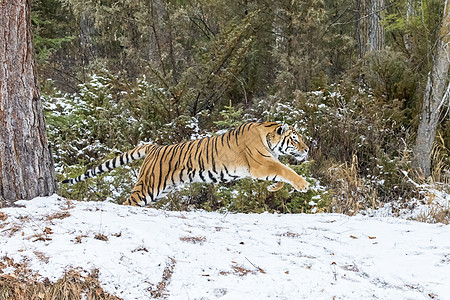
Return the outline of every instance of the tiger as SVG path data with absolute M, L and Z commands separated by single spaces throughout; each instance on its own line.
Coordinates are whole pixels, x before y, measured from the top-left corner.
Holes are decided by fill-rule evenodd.
M 247 177 L 272 181 L 273 185 L 267 186 L 270 193 L 280 190 L 286 182 L 293 186 L 296 190 L 305 192 L 309 184 L 304 178 L 278 160 L 279 156 L 290 155 L 300 162 L 307 158 L 309 148 L 305 144 L 301 136 L 292 126 L 284 125 L 274 122 L 249 122 L 237 127 L 222 134 L 172 145 L 144 144 L 120 155 L 96 167 L 73 179 L 67 179 L 61 182 L 72 184 L 76 183 L 131 162 L 143 158 L 137 181 L 128 200 L 124 201 L 124 205 L 145 206 L 160 199 L 176 187 L 189 183 L 198 182 L 210 183 L 227 182 Z

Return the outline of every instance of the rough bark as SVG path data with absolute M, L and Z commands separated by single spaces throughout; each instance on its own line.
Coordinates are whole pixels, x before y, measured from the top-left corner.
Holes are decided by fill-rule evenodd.
M 32 39 L 30 15 L 30 2 L 26 0 L 1 1 L 0 8 L 0 142 L 0 207 L 6 204 L 8 200 L 25 199 L 52 194 L 56 191 L 56 187 L 53 163 L 46 136 L 46 130 L 36 72 L 34 50 L 32 44 Z
M 413 164 L 415 171 L 426 177 L 430 176 L 431 164 L 431 154 L 442 109 L 449 100 L 450 85 L 448 85 L 448 77 L 450 54 L 449 50 L 450 34 L 450 21 L 448 0 L 446 0 L 444 6 L 442 23 L 438 39 L 435 47 L 435 51 L 433 55 L 433 68 L 429 75 L 425 93 L 424 95 L 422 109 L 415 143 Z
M 359 54 L 361 58 L 367 53 L 378 50 L 383 50 L 385 47 L 385 31 L 383 25 L 381 24 L 382 16 L 385 6 L 385 0 L 357 0 L 357 35 L 359 47 Z

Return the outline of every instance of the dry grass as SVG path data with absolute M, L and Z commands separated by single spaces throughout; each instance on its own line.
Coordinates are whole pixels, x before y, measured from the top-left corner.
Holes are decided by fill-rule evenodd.
M 50 221 L 56 219 L 62 219 L 66 218 L 70 216 L 70 213 L 66 211 L 62 211 L 64 212 L 58 212 L 53 214 L 46 217 L 47 220 Z
M 95 235 L 94 238 L 100 240 L 104 241 L 108 241 L 108 237 L 100 233 L 99 233 Z
M 139 247 L 131 251 L 132 253 L 139 252 L 147 252 L 148 254 L 149 250 L 144 246 L 139 246 Z
M 354 153 L 352 157 L 352 162 L 331 166 L 326 173 L 331 186 L 335 187 L 333 191 L 333 201 L 332 205 L 337 213 L 344 213 L 349 215 L 353 215 L 364 209 L 371 208 L 375 209 L 378 205 L 377 195 L 377 191 L 367 186 L 359 175 L 358 160 L 356 153 Z
M 54 233 L 50 227 L 46 227 L 41 231 L 43 232 L 38 232 L 28 238 L 28 239 L 32 239 L 33 242 L 40 241 L 49 241 L 53 239 L 49 236 Z
M 245 276 L 249 274 L 254 274 L 254 275 L 259 273 L 266 274 L 266 273 L 263 269 L 258 266 L 255 265 L 247 259 L 252 266 L 255 267 L 255 270 L 251 270 L 246 268 L 242 266 L 237 264 L 237 262 L 233 261 L 232 262 L 232 271 L 222 271 L 218 273 L 221 275 L 227 275 L 231 274 L 236 275 L 241 277 Z
M 49 300 L 57 300 L 62 299 L 79 300 L 83 299 L 94 300 L 106 299 L 104 300 L 118 300 L 119 298 L 105 292 L 100 286 L 98 279 L 98 270 L 94 270 L 85 276 L 81 275 L 79 270 L 68 270 L 60 279 L 55 282 L 50 282 L 49 278 L 42 278 L 38 273 L 34 273 L 27 267 L 26 263 L 15 263 L 14 260 L 5 256 L 0 260 L 0 273 L 2 273 L 4 268 L 11 267 L 15 269 L 13 274 L 0 274 L 0 295 L 0 300 L 32 300 L 36 299 Z
M 433 145 L 432 156 L 433 166 L 432 164 L 431 177 L 434 182 L 439 182 L 449 187 L 450 183 L 450 167 L 448 163 L 448 160 L 450 156 L 450 150 L 445 146 L 445 142 L 440 133 L 438 136 L 438 141 Z
M 205 241 L 206 243 L 206 237 L 202 236 L 204 237 L 181 237 L 180 240 L 186 242 L 194 244 L 198 244 L 202 245 Z
M 450 224 L 450 205 L 447 203 L 446 205 L 442 205 L 438 203 L 432 201 L 433 197 L 429 195 L 430 199 L 429 204 L 429 208 L 424 210 L 417 216 L 416 220 L 421 222 L 430 223 L 442 223 L 447 225 Z
M 434 190 L 450 193 L 450 166 L 448 163 L 450 156 L 450 150 L 445 146 L 445 142 L 440 133 L 438 136 L 437 141 L 433 146 L 432 155 L 431 153 L 432 163 L 431 176 L 427 178 L 424 177 L 419 174 L 415 174 L 414 181 L 415 179 L 414 185 L 416 188 L 416 194 L 424 196 L 420 198 L 424 204 L 428 205 L 428 209 L 424 209 L 414 220 L 427 223 L 437 223 L 450 224 L 450 203 L 443 204 L 435 201 L 437 197 Z M 432 187 L 423 194 L 424 189 L 423 186 Z
M 42 252 L 36 250 L 34 251 L 33 252 L 39 260 L 45 263 L 48 263 L 50 258 L 47 256 Z
M 288 231 L 289 232 L 281 233 L 283 234 L 278 234 L 278 236 L 287 237 L 293 238 L 297 238 L 301 236 L 300 234 Z
M 12 223 L 10 227 L 5 229 L 3 232 L 9 236 L 7 237 L 11 237 L 16 233 L 22 229 L 22 225 L 18 223 L 14 223 L 13 225 Z
M 175 259 L 169 257 L 169 261 L 167 263 L 163 273 L 162 279 L 156 286 L 152 285 L 152 286 L 148 288 L 148 290 L 153 298 L 167 298 L 168 296 L 166 289 L 170 282 L 174 269 L 176 263 Z
M 70 240 L 73 242 L 77 244 L 78 243 L 82 243 L 82 239 L 88 237 L 87 235 L 79 235 L 74 238 L 76 239 Z
M 65 204 L 60 206 L 61 210 L 69 210 L 75 207 L 75 206 L 72 201 L 73 200 L 66 199 L 66 200 Z

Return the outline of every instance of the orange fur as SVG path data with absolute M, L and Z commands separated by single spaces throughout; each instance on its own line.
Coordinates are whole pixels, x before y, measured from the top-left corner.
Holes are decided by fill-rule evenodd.
M 273 185 L 269 186 L 269 191 L 277 191 L 283 187 L 283 181 L 291 184 L 296 190 L 305 191 L 309 184 L 291 169 L 278 161 L 278 155 L 292 155 L 300 160 L 306 157 L 308 149 L 294 128 L 273 122 L 266 122 L 260 123 L 252 122 L 240 126 L 221 135 L 201 139 L 168 146 L 160 146 L 151 144 L 140 146 L 95 168 L 76 178 L 63 181 L 72 183 L 80 181 L 134 160 L 145 156 L 138 179 L 129 199 L 124 203 L 128 205 L 145 205 L 162 197 L 172 189 L 181 184 L 195 182 L 226 182 L 246 177 L 275 181 Z

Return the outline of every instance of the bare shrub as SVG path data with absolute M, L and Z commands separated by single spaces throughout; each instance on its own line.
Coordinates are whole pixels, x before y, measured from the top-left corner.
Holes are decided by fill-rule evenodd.
M 26 263 L 17 263 L 12 259 L 6 256 L 0 259 L 0 270 L 7 266 L 15 268 L 14 273 L 8 274 L 0 274 L 0 300 L 18 300 L 41 299 L 47 300 L 66 299 L 77 300 L 81 299 L 96 300 L 119 300 L 121 299 L 106 292 L 100 287 L 98 279 L 98 270 L 94 269 L 85 276 L 81 275 L 81 271 L 76 269 L 69 270 L 59 279 L 55 282 L 50 282 L 49 278 L 43 278 L 37 273 L 32 272 L 28 267 Z M 37 255 L 42 255 L 38 252 Z

